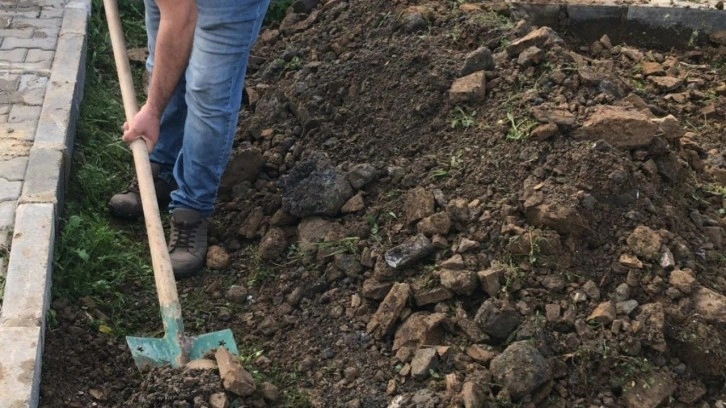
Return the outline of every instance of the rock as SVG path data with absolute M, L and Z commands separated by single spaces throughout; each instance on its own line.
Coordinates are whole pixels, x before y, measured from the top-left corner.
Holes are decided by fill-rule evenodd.
M 707 391 L 705 386 L 698 379 L 683 382 L 679 382 L 676 392 L 676 396 L 679 401 L 689 406 L 693 406 L 706 395 Z
M 622 253 L 619 258 L 619 263 L 627 268 L 638 269 L 643 269 L 643 264 L 637 257 L 626 253 Z
M 544 51 L 536 46 L 531 46 L 522 51 L 518 56 L 517 63 L 524 68 L 527 68 L 533 65 L 536 65 L 540 63 L 544 57 Z
M 478 71 L 457 79 L 453 83 L 449 91 L 449 97 L 452 103 L 476 102 L 481 101 L 486 97 L 486 77 L 484 71 Z
M 403 16 L 402 26 L 405 31 L 411 33 L 417 33 L 428 29 L 428 23 L 424 17 L 422 13 L 411 13 Z
M 612 323 L 616 316 L 616 310 L 615 306 L 612 301 L 605 301 L 607 302 L 600 303 L 590 315 L 587 319 L 587 321 L 597 323 L 602 325 L 606 325 Z
M 677 289 L 684 294 L 690 294 L 697 280 L 688 272 L 678 269 L 671 271 L 669 278 L 669 284 Z
M 482 408 L 484 405 L 484 391 L 480 385 L 472 381 L 468 381 L 463 384 L 460 396 L 465 408 Z
M 452 291 L 444 287 L 439 286 L 431 288 L 424 286 L 414 287 L 414 300 L 417 306 L 422 306 L 442 302 L 452 298 L 455 295 Z
M 260 384 L 259 390 L 264 400 L 270 403 L 274 403 L 280 400 L 280 392 L 278 387 L 273 384 L 269 382 L 264 382 Z
M 228 391 L 240 396 L 244 397 L 252 395 L 256 390 L 256 385 L 253 378 L 242 366 L 238 358 L 230 353 L 225 347 L 219 347 L 216 352 L 215 356 L 224 388 Z
M 718 31 L 715 31 L 709 34 L 709 40 L 713 42 L 720 45 L 726 45 L 726 30 L 722 30 Z
M 577 137 L 593 140 L 604 140 L 612 146 L 629 149 L 648 146 L 656 136 L 659 129 L 658 125 L 642 112 L 624 107 L 616 106 L 602 105 L 594 108 L 591 114 L 576 133 Z
M 422 219 L 417 225 L 417 232 L 427 236 L 440 235 L 446 235 L 450 231 L 452 223 L 448 213 L 444 212 L 440 212 Z
M 342 206 L 340 210 L 342 214 L 354 213 L 360 211 L 365 208 L 364 200 L 363 195 L 360 191 L 352 197 Z
M 624 55 L 631 60 L 635 62 L 639 62 L 644 58 L 644 54 L 639 50 L 635 48 L 629 47 L 622 47 L 621 50 L 622 54 Z
M 324 215 L 333 216 L 337 214 L 342 206 L 353 194 L 353 190 L 345 175 L 333 167 L 328 157 L 321 153 L 314 153 L 311 157 L 296 164 L 287 175 L 282 178 L 280 183 L 283 191 L 282 198 L 282 209 L 297 217 L 303 218 L 314 215 Z
M 665 326 L 665 315 L 663 307 L 660 303 L 650 303 L 641 305 L 639 313 L 635 319 L 643 326 L 640 332 L 642 342 L 657 351 L 666 352 L 668 346 L 665 340 L 663 330 Z
M 660 63 L 651 61 L 646 61 L 641 64 L 641 71 L 644 76 L 656 75 L 660 75 L 666 73 L 663 67 Z
M 547 123 L 536 126 L 530 133 L 530 138 L 541 142 L 545 141 L 549 139 L 556 134 L 559 130 L 557 124 L 553 123 Z
M 656 408 L 667 402 L 676 390 L 676 383 L 668 374 L 660 372 L 650 374 L 646 375 L 637 380 L 635 386 L 627 390 L 623 395 L 623 400 L 627 408 Z
M 333 223 L 320 217 L 309 217 L 301 220 L 297 229 L 298 241 L 299 249 L 308 253 L 317 251 L 317 244 L 324 241 L 328 235 L 334 231 L 335 227 Z
M 493 71 L 495 68 L 495 62 L 492 53 L 488 47 L 481 47 L 469 53 L 465 58 L 465 62 L 460 74 L 463 77 L 479 71 Z
M 261 258 L 265 260 L 273 260 L 279 258 L 284 255 L 288 245 L 284 231 L 278 227 L 274 227 L 269 229 L 260 242 L 258 250 Z
M 203 358 L 192 360 L 185 364 L 185 368 L 189 370 L 214 370 L 218 368 L 214 360 Z
M 646 226 L 640 225 L 627 237 L 627 244 L 636 255 L 642 258 L 650 260 L 656 260 L 658 257 L 662 242 L 661 236 L 655 231 Z
M 229 401 L 226 393 L 222 392 L 217 392 L 219 393 L 214 393 L 210 395 L 209 399 L 209 403 L 211 408 L 227 408 L 229 405 Z
M 405 354 L 409 355 L 422 346 L 428 345 L 441 344 L 444 339 L 445 331 L 443 326 L 447 319 L 446 315 L 442 313 L 430 313 L 421 311 L 414 313 L 403 322 L 396 331 L 392 347 L 394 352 L 404 349 L 408 350 Z M 401 362 L 407 362 L 402 359 Z
M 496 297 L 501 289 L 501 281 L 504 276 L 504 269 L 499 267 L 493 266 L 491 268 L 477 272 L 477 273 L 482 290 L 486 293 L 491 297 Z
M 393 248 L 387 251 L 384 256 L 386 262 L 390 267 L 395 268 L 403 267 L 412 264 L 426 256 L 434 250 L 433 246 L 430 240 L 423 234 L 418 234 L 411 238 L 410 238 L 400 245 Z
M 424 188 L 419 187 L 409 191 L 406 196 L 404 207 L 404 211 L 407 224 L 411 224 L 431 215 L 434 214 L 435 199 L 432 193 Z
M 633 299 L 622 301 L 616 303 L 616 313 L 620 315 L 629 315 L 640 305 L 637 301 Z
M 460 240 L 456 250 L 459 253 L 465 253 L 479 248 L 480 244 L 479 242 L 469 239 L 464 237 Z
M 459 198 L 455 198 L 450 201 L 447 206 L 447 211 L 453 221 L 462 223 L 470 221 L 470 212 L 467 201 L 463 199 Z
M 221 247 L 217 245 L 213 245 L 208 248 L 207 255 L 206 264 L 208 268 L 217 270 L 221 270 L 225 269 L 229 266 L 230 262 L 230 255 Z
M 670 76 L 652 76 L 647 78 L 651 82 L 662 92 L 670 92 L 675 90 L 679 88 L 683 85 L 683 80 L 679 78 Z
M 471 320 L 463 317 L 455 319 L 455 324 L 471 341 L 476 342 L 485 342 L 490 340 L 489 335 L 485 334 L 478 324 Z
M 512 343 L 499 355 L 492 360 L 490 366 L 490 371 L 496 383 L 506 387 L 512 399 L 516 401 L 527 395 L 536 391 L 551 380 L 552 372 L 546 360 L 530 342 L 525 340 Z
M 486 366 L 490 363 L 493 358 L 500 354 L 498 352 L 489 348 L 490 347 L 474 344 L 465 349 L 465 353 L 474 360 Z
M 600 299 L 600 292 L 596 284 L 591 280 L 589 280 L 582 285 L 582 288 L 586 295 L 591 299 L 597 301 Z
M 566 282 L 564 277 L 560 275 L 548 275 L 543 278 L 541 283 L 543 287 L 550 291 L 556 292 L 560 292 L 565 288 Z
M 435 348 L 426 347 L 428 348 L 422 348 L 416 351 L 413 359 L 411 363 L 411 376 L 416 380 L 424 380 L 430 376 L 430 370 L 434 370 L 438 368 L 439 362 L 438 356 Z
M 370 299 L 376 300 L 380 300 L 386 297 L 393 285 L 393 282 L 381 282 L 374 278 L 369 278 L 364 281 L 362 287 L 361 293 L 363 297 Z
M 404 308 L 407 304 L 410 296 L 410 285 L 403 283 L 395 283 L 369 321 L 366 328 L 368 333 L 373 335 L 379 340 L 391 332 L 396 322 L 400 316 Z
M 691 299 L 692 299 L 694 311 L 702 316 L 704 320 L 710 323 L 717 323 L 722 324 L 726 323 L 726 296 L 720 294 L 710 289 L 704 287 L 700 287 L 694 290 Z
M 618 302 L 622 302 L 629 299 L 630 297 L 630 287 L 627 283 L 623 283 L 619 285 L 616 288 L 613 300 L 617 303 Z
M 373 181 L 377 177 L 377 173 L 376 169 L 372 164 L 364 163 L 355 165 L 347 174 L 347 179 L 351 185 L 355 189 L 360 189 L 364 187 Z
M 250 213 L 243 222 L 238 232 L 239 235 L 247 239 L 251 239 L 255 237 L 260 226 L 264 218 L 264 214 L 261 207 L 255 207 Z
M 512 42 L 506 49 L 507 54 L 511 57 L 518 56 L 523 51 L 530 47 L 535 46 L 539 48 L 548 48 L 554 45 L 563 43 L 563 41 L 554 30 L 545 26 L 531 32 L 525 36 Z
M 440 266 L 444 269 L 455 270 L 461 270 L 465 268 L 465 263 L 462 255 L 458 254 L 454 254 L 452 257 L 442 261 Z
M 248 293 L 247 289 L 243 285 L 234 285 L 230 286 L 226 294 L 226 298 L 232 302 L 241 303 L 247 299 Z
M 264 161 L 262 153 L 259 149 L 252 147 L 237 148 L 233 153 L 220 180 L 220 192 L 228 192 L 235 186 L 245 181 L 253 182 L 256 180 L 264 165 Z
M 334 263 L 336 267 L 340 270 L 347 276 L 352 277 L 356 277 L 360 276 L 363 271 L 363 267 L 358 260 L 356 255 L 345 253 L 339 253 L 334 256 Z
M 576 116 L 565 109 L 559 108 L 555 108 L 544 106 L 534 106 L 529 109 L 538 122 L 545 123 L 551 123 L 557 125 L 558 127 L 569 128 L 573 127 L 576 123 Z
M 468 296 L 474 293 L 477 287 L 477 276 L 475 272 L 468 270 L 450 270 L 444 269 L 439 272 L 440 279 L 442 286 L 453 291 L 456 294 Z
M 500 341 L 505 339 L 520 325 L 520 320 L 515 311 L 507 302 L 502 302 L 492 299 L 488 299 L 482 303 L 475 316 L 474 320 L 485 333 Z
M 659 131 L 666 140 L 675 140 L 681 138 L 684 134 L 683 128 L 677 118 L 670 114 L 666 116 L 661 118 L 652 118 L 650 121 L 658 125 Z
M 273 215 L 270 219 L 270 225 L 275 226 L 283 226 L 292 225 L 296 223 L 298 219 L 294 216 L 279 208 Z

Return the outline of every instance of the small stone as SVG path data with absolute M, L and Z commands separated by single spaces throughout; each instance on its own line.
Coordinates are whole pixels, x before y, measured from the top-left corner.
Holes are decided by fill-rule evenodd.
M 441 270 L 439 275 L 442 286 L 447 288 L 458 294 L 467 296 L 473 294 L 477 287 L 477 276 L 475 272 L 467 270 Z
M 639 305 L 637 301 L 633 299 L 628 300 L 616 303 L 616 313 L 620 315 L 630 315 Z
M 599 304 L 586 320 L 604 325 L 610 324 L 616 318 L 616 313 L 615 306 L 612 301 L 608 301 Z
M 264 382 L 260 384 L 260 393 L 264 399 L 266 401 L 270 403 L 274 403 L 280 400 L 280 392 L 278 387 L 273 384 L 269 382 Z
M 461 76 L 466 76 L 478 71 L 493 71 L 495 67 L 495 62 L 491 51 L 486 47 L 482 47 L 469 53 L 465 58 L 464 66 L 461 71 Z
M 554 292 L 558 292 L 562 291 L 565 287 L 566 282 L 563 276 L 557 275 L 546 275 L 542 280 L 541 285 L 546 289 Z
M 652 76 L 647 78 L 661 91 L 664 92 L 669 92 L 673 91 L 677 89 L 683 85 L 683 79 L 671 76 Z
M 242 366 L 238 358 L 233 355 L 224 347 L 219 347 L 215 353 L 215 357 L 223 383 L 224 389 L 235 394 L 243 397 L 252 395 L 256 390 L 256 385 L 253 378 Z
M 184 367 L 190 370 L 215 370 L 217 367 L 216 362 L 210 359 L 206 359 L 202 358 L 203 359 L 197 359 L 189 361 Z
M 616 287 L 614 299 L 615 303 L 620 302 L 630 299 L 630 287 L 627 283 L 622 283 Z
M 456 254 L 451 257 L 441 262 L 441 267 L 444 269 L 455 270 L 459 270 L 464 269 L 465 265 L 463 258 L 460 254 Z
M 663 66 L 657 62 L 647 61 L 642 63 L 641 71 L 643 75 L 647 76 L 654 75 L 660 75 L 665 73 Z
M 214 393 L 210 395 L 209 399 L 209 403 L 211 408 L 227 408 L 229 405 L 229 401 L 226 393 L 222 392 L 217 392 L 219 393 Z
M 208 248 L 207 255 L 206 265 L 211 269 L 217 270 L 221 270 L 225 269 L 229 266 L 230 262 L 230 256 L 221 246 L 213 245 Z
M 489 364 L 491 360 L 500 353 L 485 346 L 475 344 L 470 346 L 466 349 L 465 353 L 474 360 L 482 364 L 487 365 Z
M 657 372 L 639 378 L 634 387 L 630 388 L 624 393 L 622 398 L 625 403 L 626 408 L 656 408 L 669 401 L 677 387 L 675 381 L 666 373 Z
M 505 386 L 513 399 L 517 400 L 528 394 L 533 392 L 552 379 L 552 371 L 547 361 L 538 350 L 534 347 L 529 340 L 513 342 L 500 354 L 493 359 L 490 364 L 490 371 L 496 383 Z
M 538 141 L 543 142 L 549 139 L 555 135 L 559 131 L 559 127 L 554 123 L 547 123 L 536 126 L 530 133 L 530 138 Z
M 483 71 L 479 71 L 455 80 L 449 91 L 449 96 L 452 103 L 474 102 L 483 100 L 486 95 L 486 77 Z
M 423 234 L 417 234 L 417 235 L 409 239 L 402 244 L 389 250 L 385 254 L 385 260 L 388 265 L 393 268 L 403 267 L 411 264 L 425 257 L 433 250 L 433 246 L 430 240 Z
M 258 249 L 260 257 L 265 260 L 273 260 L 282 256 L 287 248 L 287 240 L 284 232 L 281 228 L 275 227 L 271 227 L 267 232 L 260 242 Z
M 479 242 L 466 238 L 462 238 L 458 245 L 457 252 L 462 253 L 464 253 L 479 248 L 480 244 Z
M 409 299 L 411 290 L 409 285 L 404 283 L 394 283 L 391 289 L 379 306 L 377 310 L 373 315 L 367 325 L 366 329 L 369 334 L 374 334 L 378 340 L 391 332 L 395 323 L 399 318 L 404 308 L 407 304 Z
M 600 292 L 593 280 L 588 280 L 582 287 L 583 291 L 586 293 L 589 298 L 596 301 L 600 299 Z
M 362 164 L 359 164 L 355 166 L 348 172 L 347 177 L 348 181 L 354 189 L 360 189 L 372 182 L 376 178 L 377 174 L 376 169 L 373 165 L 366 163 Z
M 544 56 L 544 51 L 536 46 L 531 46 L 521 52 L 518 57 L 517 62 L 521 67 L 526 68 L 530 67 L 530 66 L 539 64 L 543 60 Z
M 425 380 L 430 374 L 430 370 L 434 370 L 438 368 L 439 363 L 436 349 L 432 348 L 422 348 L 417 350 L 411 363 L 411 376 L 417 380 Z
M 546 320 L 550 323 L 558 323 L 561 319 L 561 306 L 556 303 L 552 304 L 545 304 L 545 314 Z
M 491 298 L 483 302 L 476 314 L 474 320 L 485 333 L 497 339 L 502 340 L 508 338 L 511 333 L 519 326 L 520 320 L 515 311 L 508 302 L 501 302 Z
M 677 289 L 681 292 L 685 294 L 690 294 L 696 282 L 695 278 L 689 273 L 680 269 L 676 269 L 671 272 L 669 278 L 669 284 Z
M 658 233 L 646 226 L 640 225 L 627 237 L 627 244 L 634 252 L 638 256 L 648 260 L 657 259 L 662 243 L 662 239 Z
M 444 212 L 439 212 L 423 219 L 417 224 L 417 232 L 428 236 L 439 235 L 444 235 L 448 234 L 452 224 L 448 213 Z
M 365 205 L 362 192 L 359 192 L 352 197 L 341 207 L 340 211 L 345 214 L 358 212 L 365 208 Z
M 464 408 L 480 408 L 484 406 L 484 391 L 480 385 L 476 383 L 471 381 L 466 381 L 462 387 L 461 394 L 461 399 L 464 404 Z
M 390 379 L 387 384 L 386 391 L 386 395 L 391 396 L 395 395 L 397 392 L 398 386 L 396 380 L 392 379 Z
M 660 265 L 664 270 L 669 271 L 673 269 L 676 265 L 674 256 L 669 248 L 665 247 L 660 259 Z
M 628 268 L 639 269 L 643 269 L 643 263 L 635 256 L 626 253 L 622 253 L 619 258 L 619 263 L 624 266 Z
M 357 367 L 348 366 L 350 367 L 346 367 L 343 371 L 343 375 L 345 379 L 348 383 L 351 383 L 359 377 L 360 373 L 360 372 Z
M 496 297 L 501 289 L 501 280 L 503 276 L 503 270 L 496 268 L 489 268 L 491 269 L 484 270 L 477 273 L 481 286 L 482 290 L 487 293 L 491 297 Z
M 710 289 L 703 287 L 699 287 L 693 291 L 692 298 L 694 311 L 702 316 L 708 322 L 713 323 L 726 324 L 726 296 L 720 294 Z

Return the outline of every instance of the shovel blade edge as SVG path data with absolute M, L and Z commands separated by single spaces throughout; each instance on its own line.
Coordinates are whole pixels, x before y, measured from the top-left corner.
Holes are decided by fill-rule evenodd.
M 215 350 L 221 346 L 225 347 L 231 354 L 240 355 L 232 332 L 230 329 L 225 329 L 220 331 L 204 334 L 190 338 L 191 343 L 189 359 L 192 360 L 204 358 L 206 354 Z
M 155 338 L 133 337 L 129 336 L 126 339 L 133 358 L 137 366 L 141 369 L 169 365 L 176 368 L 181 364 L 182 356 L 181 349 L 171 341 L 165 338 Z

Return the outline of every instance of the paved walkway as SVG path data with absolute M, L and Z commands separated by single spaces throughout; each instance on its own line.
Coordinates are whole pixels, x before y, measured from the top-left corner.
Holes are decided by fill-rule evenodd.
M 63 200 L 63 190 L 70 166 L 71 151 L 82 92 L 85 69 L 86 29 L 91 0 L 0 0 L 0 291 L 4 280 L 5 284 L 0 311 L 0 408 L 36 407 L 38 403 L 41 358 L 50 291 L 50 281 L 57 221 Z

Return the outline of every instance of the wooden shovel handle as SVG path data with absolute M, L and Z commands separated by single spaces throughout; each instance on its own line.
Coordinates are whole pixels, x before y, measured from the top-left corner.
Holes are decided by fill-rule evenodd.
M 169 314 L 171 319 L 164 319 L 165 325 L 167 321 L 181 320 L 181 308 L 179 304 L 177 290 L 159 211 L 147 147 L 142 139 L 137 139 L 129 145 L 133 155 L 142 204 L 156 286 L 161 310 L 163 315 Z M 127 122 L 131 121 L 138 111 L 134 86 L 126 50 L 125 42 L 116 0 L 104 0 L 104 7 L 108 22 L 113 51 L 118 74 L 123 103 Z

